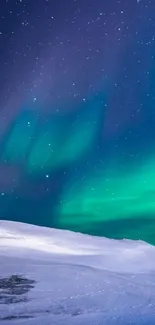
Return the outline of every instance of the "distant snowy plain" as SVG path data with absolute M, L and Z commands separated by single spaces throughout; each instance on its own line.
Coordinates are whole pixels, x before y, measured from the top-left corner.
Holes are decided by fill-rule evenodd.
M 63 230 L 57 230 L 19 223 L 6 221 L 0 221 L 0 324 L 9 325 L 111 325 L 155 325 L 155 247 L 141 241 L 117 240 L 90 236 Z

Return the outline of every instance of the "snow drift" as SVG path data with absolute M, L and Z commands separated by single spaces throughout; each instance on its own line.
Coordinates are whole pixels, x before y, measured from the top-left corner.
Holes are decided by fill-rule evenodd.
M 45 228 L 14 222 L 0 221 L 0 323 L 7 325 L 11 324 L 24 325 L 86 325 L 125 325 L 134 324 L 139 325 L 155 325 L 155 247 L 141 241 L 117 240 L 96 237 L 68 231 Z

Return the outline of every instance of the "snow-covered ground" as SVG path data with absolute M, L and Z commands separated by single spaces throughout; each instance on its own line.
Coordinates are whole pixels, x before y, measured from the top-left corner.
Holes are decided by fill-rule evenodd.
M 12 222 L 0 221 L 0 324 L 9 325 L 86 325 L 151 325 L 155 325 L 155 247 L 140 241 L 123 240 L 119 241 L 105 238 L 94 237 L 68 231 L 52 229 Z

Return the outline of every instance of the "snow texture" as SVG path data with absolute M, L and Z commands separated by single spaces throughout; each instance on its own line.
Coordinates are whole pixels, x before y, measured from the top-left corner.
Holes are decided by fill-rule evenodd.
M 13 222 L 0 221 L 0 324 L 11 325 L 89 325 L 155 325 L 155 247 L 141 241 L 121 240 L 115 240 L 90 236 L 68 231 L 51 229 Z

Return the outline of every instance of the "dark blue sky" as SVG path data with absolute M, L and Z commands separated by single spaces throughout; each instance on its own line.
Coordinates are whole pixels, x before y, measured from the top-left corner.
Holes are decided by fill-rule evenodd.
M 57 208 L 64 204 L 70 185 L 81 182 L 77 187 L 80 193 L 87 183 L 94 191 L 96 184 L 96 179 L 106 181 L 108 173 L 115 173 L 119 178 L 122 172 L 126 173 L 132 170 L 133 175 L 154 158 L 155 132 L 155 6 L 154 0 L 111 0 L 107 1 L 99 0 L 38 0 L 1 0 L 0 21 L 0 176 L 0 218 L 12 219 L 40 223 L 53 226 L 61 226 L 61 213 L 56 214 Z M 151 193 L 152 201 L 152 185 L 148 182 L 148 187 L 144 188 L 144 192 Z M 118 199 L 118 195 L 112 187 L 109 195 Z M 105 193 L 100 190 L 102 202 L 105 198 Z M 95 211 L 102 210 L 96 202 Z M 76 211 L 76 207 L 72 214 L 71 219 Z M 83 203 L 87 199 L 83 197 Z M 147 172 L 145 178 L 149 177 Z

